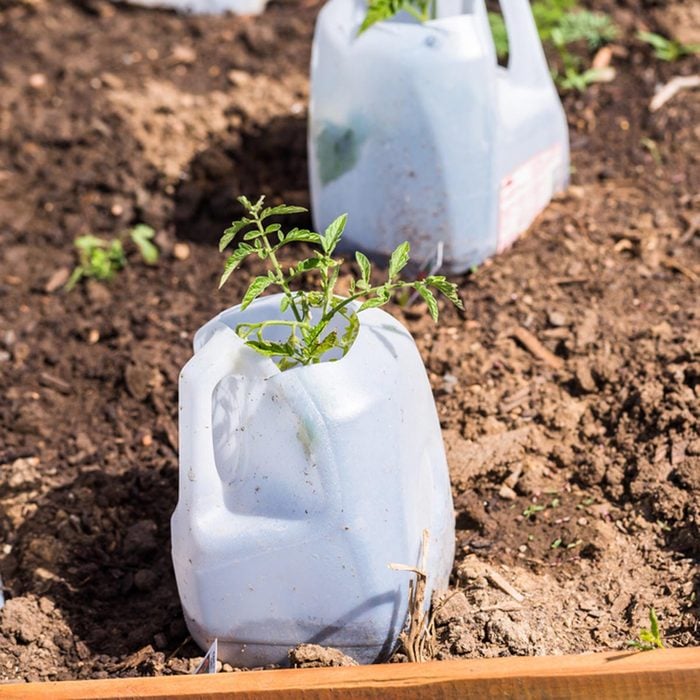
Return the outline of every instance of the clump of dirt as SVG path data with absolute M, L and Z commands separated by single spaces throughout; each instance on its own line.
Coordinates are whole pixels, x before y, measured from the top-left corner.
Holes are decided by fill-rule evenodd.
M 191 673 L 203 654 L 187 637 L 169 555 L 169 519 L 177 497 L 177 380 L 196 327 L 238 298 L 256 269 L 246 266 L 225 292 L 215 292 L 222 261 L 212 242 L 236 213 L 234 195 L 267 193 L 270 201 L 308 205 L 305 138 L 311 34 L 318 3 L 277 2 L 260 17 L 184 16 L 98 0 L 0 0 L 0 231 L 0 386 L 0 570 L 7 604 L 0 613 L 0 680 L 28 680 Z M 437 657 L 584 652 L 623 647 L 645 624 L 653 604 L 669 645 L 698 644 L 700 332 L 697 303 L 700 279 L 700 172 L 696 163 L 700 93 L 684 90 L 655 113 L 647 109 L 656 87 L 675 75 L 699 72 L 697 57 L 666 65 L 633 36 L 638 28 L 661 29 L 666 5 L 644 8 L 598 2 L 625 30 L 613 53 L 616 80 L 564 98 L 571 129 L 573 184 L 510 250 L 458 281 L 466 311 L 445 307 L 435 327 L 421 308 L 391 308 L 410 327 L 425 360 L 443 428 L 455 497 L 458 553 L 450 589 L 436 608 Z M 162 257 L 157 267 L 132 264 L 109 284 L 89 282 L 68 295 L 60 288 L 75 262 L 71 241 L 85 232 L 112 236 L 141 220 L 155 227 Z

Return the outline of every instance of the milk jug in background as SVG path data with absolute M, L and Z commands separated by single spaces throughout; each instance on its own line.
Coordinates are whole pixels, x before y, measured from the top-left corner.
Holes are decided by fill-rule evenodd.
M 228 11 L 238 14 L 260 14 L 265 8 L 267 0 L 115 0 L 120 2 L 151 7 L 166 8 L 195 13 L 222 13 Z
M 363 664 L 384 658 L 392 651 L 406 620 L 411 573 L 391 569 L 390 564 L 423 566 L 428 577 L 426 605 L 433 589 L 446 589 L 453 561 L 455 540 L 451 490 L 438 418 L 427 374 L 411 334 L 397 321 L 379 308 L 360 313 L 360 331 L 351 349 L 342 359 L 280 371 L 272 360 L 247 347 L 234 330 L 237 324 L 279 318 L 280 294 L 256 300 L 244 311 L 235 306 L 208 322 L 195 336 L 195 352 L 180 376 L 180 468 L 178 505 L 172 519 L 172 553 L 184 618 L 193 637 L 205 649 L 217 638 L 220 659 L 240 667 L 288 663 L 287 650 L 303 642 L 337 647 Z M 422 547 L 424 530 L 430 539 L 426 552 Z
M 317 230 L 323 230 L 340 211 L 350 213 L 344 239 L 346 246 L 386 256 L 402 241 L 410 240 L 414 260 L 430 260 L 442 241 L 445 271 L 461 272 L 509 246 L 568 180 L 569 155 L 566 119 L 547 66 L 528 0 L 500 0 L 509 38 L 509 68 L 498 67 L 484 0 L 437 0 L 437 19 L 421 24 L 404 12 L 357 35 L 366 12 L 366 0 L 330 0 L 318 16 L 312 55 L 309 124 L 309 162 L 313 213 Z

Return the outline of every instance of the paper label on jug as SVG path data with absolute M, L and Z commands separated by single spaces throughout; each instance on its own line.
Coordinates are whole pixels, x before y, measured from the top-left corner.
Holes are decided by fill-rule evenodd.
M 562 164 L 562 149 L 559 143 L 534 156 L 501 180 L 499 199 L 499 219 L 497 249 L 499 253 L 511 245 L 518 236 L 525 231 L 534 219 L 548 204 L 557 186 L 556 180 Z

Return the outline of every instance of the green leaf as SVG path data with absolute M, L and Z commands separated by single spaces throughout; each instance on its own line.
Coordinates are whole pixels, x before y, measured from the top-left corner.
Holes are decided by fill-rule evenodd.
M 254 208 L 254 206 L 246 196 L 240 195 L 242 196 L 237 197 L 237 201 L 248 211 L 252 211 Z
M 288 343 L 280 343 L 262 340 L 246 340 L 246 345 L 247 345 L 253 348 L 262 355 L 270 357 L 279 356 L 289 356 L 292 352 L 292 350 Z
M 285 235 L 283 239 L 283 243 L 298 242 L 306 242 L 316 244 L 321 244 L 321 237 L 318 233 L 305 229 L 294 228 Z
M 245 233 L 242 240 L 247 241 L 254 240 L 262 237 L 266 235 L 265 230 L 261 231 L 257 228 L 254 228 Z
M 283 205 L 275 206 L 276 207 L 269 207 L 263 210 L 259 217 L 262 219 L 272 216 L 288 215 L 293 214 L 304 213 L 308 211 L 306 208 L 298 206 Z
M 318 291 L 309 291 L 311 292 L 306 292 L 300 295 L 302 297 L 302 301 L 305 301 L 309 308 L 320 308 L 323 304 L 325 298 L 324 294 Z
M 273 280 L 266 276 L 257 276 L 250 285 L 243 298 L 241 304 L 241 310 L 245 310 L 263 291 L 273 283 Z
M 657 617 L 654 608 L 652 607 L 649 612 L 650 625 L 651 633 L 656 641 L 660 639 L 658 618 Z
M 429 286 L 434 287 L 444 295 L 449 300 L 459 308 L 462 309 L 464 308 L 462 301 L 458 295 L 458 288 L 456 284 L 450 282 L 443 276 L 429 276 L 423 281 Z
M 316 345 L 313 352 L 313 356 L 318 360 L 328 351 L 338 346 L 338 339 L 336 331 L 331 331 L 321 342 Z
M 219 251 L 222 252 L 229 244 L 238 233 L 242 229 L 251 223 L 252 223 L 250 219 L 244 218 L 232 223 L 230 227 L 225 230 L 219 242 Z
M 429 18 L 429 7 L 432 0 L 368 0 L 368 8 L 367 13 L 358 31 L 358 36 L 375 24 L 392 18 L 402 10 L 409 13 L 420 22 L 426 22 Z
M 299 262 L 296 269 L 296 274 L 314 269 L 324 268 L 324 261 L 319 258 L 314 257 L 305 259 Z
M 669 43 L 669 40 L 661 35 L 652 32 L 644 31 L 638 31 L 637 37 L 654 48 L 663 50 L 667 48 Z
M 361 272 L 361 281 L 368 285 L 370 280 L 371 272 L 371 266 L 370 262 L 366 256 L 361 252 L 357 251 L 355 254 L 355 257 Z
M 439 313 L 438 304 L 430 290 L 422 284 L 415 288 L 427 304 L 429 312 L 434 321 L 437 322 Z
M 156 264 L 159 258 L 159 253 L 158 249 L 151 241 L 155 235 L 155 230 L 150 226 L 143 224 L 137 224 L 130 232 L 131 239 L 137 247 L 143 259 L 146 263 L 151 265 Z
M 108 246 L 108 242 L 91 234 L 88 234 L 77 237 L 74 242 L 75 247 L 81 250 L 87 251 L 93 248 L 105 248 Z
M 247 256 L 256 250 L 248 244 L 241 243 L 237 249 L 228 257 L 225 263 L 224 270 L 219 283 L 219 287 L 220 289 L 233 272 L 238 266 Z
M 345 356 L 354 343 L 359 333 L 360 327 L 360 323 L 357 314 L 353 310 L 347 315 L 343 312 L 340 313 L 346 318 L 348 322 L 339 344 Z
M 379 297 L 373 297 L 363 302 L 358 311 L 358 313 L 367 309 L 374 308 L 382 306 L 387 303 L 387 300 Z
M 332 254 L 341 238 L 347 221 L 347 214 L 342 214 L 333 221 L 327 228 L 321 240 L 321 242 L 324 252 L 328 255 Z
M 392 291 L 388 284 L 385 284 L 377 290 L 377 296 L 385 303 L 389 301 L 392 295 Z
M 389 263 L 389 279 L 391 280 L 395 279 L 408 262 L 410 257 L 410 243 L 406 241 L 397 246 L 391 255 Z
M 298 327 L 299 332 L 300 332 L 303 343 L 307 346 L 313 341 L 317 333 L 316 329 L 305 324 Z

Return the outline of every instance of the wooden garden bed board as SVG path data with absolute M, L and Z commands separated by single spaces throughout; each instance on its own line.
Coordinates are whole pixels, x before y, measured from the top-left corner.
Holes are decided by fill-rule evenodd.
M 700 696 L 700 647 L 644 652 L 619 652 L 551 657 L 520 657 L 432 662 L 423 664 L 394 664 L 338 668 L 297 669 L 226 674 L 35 683 L 0 686 L 0 697 L 4 700 L 37 699 L 66 700 L 146 698 L 153 700 L 177 697 L 192 699 L 232 698 L 236 700 L 259 698 L 283 698 L 289 700 L 372 698 L 408 700 L 415 697 L 424 700 L 474 698 L 479 700 L 578 699 L 604 698 L 614 700 L 697 700 Z

